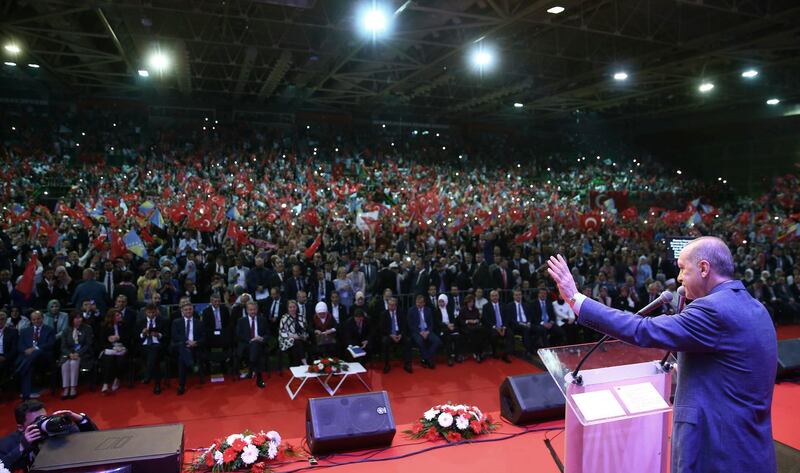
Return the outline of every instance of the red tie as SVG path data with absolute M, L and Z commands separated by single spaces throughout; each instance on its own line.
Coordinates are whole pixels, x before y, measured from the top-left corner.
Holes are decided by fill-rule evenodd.
M 255 328 L 254 317 L 250 317 L 250 333 L 251 339 L 254 338 L 255 338 Z

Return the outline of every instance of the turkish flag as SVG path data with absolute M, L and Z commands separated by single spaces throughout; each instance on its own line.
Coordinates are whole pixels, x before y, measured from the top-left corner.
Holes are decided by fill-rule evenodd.
M 23 294 L 27 298 L 29 298 L 33 292 L 35 273 L 38 260 L 38 256 L 36 252 L 33 252 L 33 254 L 26 266 L 22 277 L 16 287 L 17 291 Z
M 591 213 L 582 214 L 580 218 L 580 223 L 581 227 L 585 230 L 597 230 L 600 226 L 601 222 L 601 218 L 598 214 L 594 212 L 589 212 Z
M 321 238 L 321 234 L 319 234 L 308 248 L 306 249 L 304 254 L 307 260 L 310 260 L 318 250 L 322 242 Z
M 122 257 L 125 253 L 127 249 L 125 244 L 122 239 L 118 231 L 111 231 L 111 258 Z

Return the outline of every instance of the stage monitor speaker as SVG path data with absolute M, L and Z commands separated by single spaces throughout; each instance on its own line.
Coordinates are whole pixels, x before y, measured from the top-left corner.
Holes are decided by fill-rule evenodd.
M 800 372 L 800 338 L 783 340 L 778 342 L 778 376 L 784 376 L 793 373 Z
M 170 424 L 165 425 L 75 433 L 59 437 L 48 438 L 41 443 L 41 449 L 31 468 L 30 472 L 87 473 L 113 472 L 118 473 L 180 473 L 183 459 L 183 451 L 184 429 L 182 424 Z
M 313 454 L 329 453 L 377 447 L 390 445 L 396 432 L 394 421 L 386 390 L 360 394 L 309 399 L 307 407 L 306 416 L 306 432 L 308 445 Z
M 508 376 L 501 385 L 499 390 L 501 411 L 501 416 L 516 425 L 524 425 L 539 421 L 564 418 L 565 414 L 565 397 L 548 373 Z

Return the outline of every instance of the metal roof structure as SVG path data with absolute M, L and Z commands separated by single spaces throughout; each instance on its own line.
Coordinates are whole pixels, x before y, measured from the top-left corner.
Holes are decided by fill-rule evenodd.
M 395 0 L 380 3 L 392 14 L 392 28 L 385 37 L 373 38 L 358 34 L 357 15 L 361 2 L 340 0 L 0 0 L 0 42 L 20 44 L 19 54 L 0 49 L 3 59 L 19 64 L 1 67 L 5 80 L 29 81 L 42 88 L 74 96 L 130 98 L 158 97 L 279 110 L 329 110 L 369 116 L 397 114 L 437 121 L 559 119 L 579 110 L 612 116 L 652 116 L 741 103 L 761 103 L 773 96 L 792 101 L 800 98 L 800 4 L 795 0 Z M 494 69 L 478 72 L 468 62 L 470 51 L 480 44 L 495 50 L 499 61 Z M 149 69 L 150 77 L 140 77 L 138 70 L 148 70 L 147 56 L 158 49 L 170 57 L 171 67 L 163 75 Z M 696 89 L 703 79 L 716 83 L 713 92 L 703 97 Z M 760 74 L 751 81 L 740 76 L 744 69 L 756 68 Z M 627 71 L 628 81 L 614 81 L 613 73 Z M 557 4 L 566 10 L 553 15 L 546 11 Z

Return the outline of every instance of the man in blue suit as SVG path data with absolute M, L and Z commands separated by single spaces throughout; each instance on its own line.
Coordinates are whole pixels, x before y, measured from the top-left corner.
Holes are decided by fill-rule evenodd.
M 686 298 L 692 301 L 681 313 L 671 316 L 643 317 L 609 308 L 579 293 L 566 262 L 561 255 L 550 257 L 548 272 L 556 282 L 562 297 L 570 303 L 580 324 L 638 346 L 659 348 L 678 352 L 678 376 L 673 413 L 671 467 L 673 472 L 745 471 L 749 473 L 774 473 L 777 469 L 771 427 L 771 406 L 777 362 L 777 342 L 774 327 L 764 306 L 751 297 L 740 281 L 733 279 L 734 267 L 731 252 L 721 239 L 714 237 L 700 237 L 682 249 L 678 260 L 679 280 L 686 289 Z
M 54 352 L 56 339 L 54 329 L 44 324 L 43 314 L 39 311 L 33 311 L 30 317 L 32 325 L 20 331 L 18 346 L 17 371 L 20 377 L 21 391 L 23 401 L 31 398 L 31 387 L 34 370 L 40 369 L 55 362 Z
M 425 305 L 425 296 L 421 295 L 416 295 L 416 306 L 409 309 L 407 319 L 408 327 L 411 340 L 419 347 L 421 354 L 421 364 L 431 369 L 435 369 L 436 359 L 436 354 L 441 343 L 440 339 L 434 332 L 434 322 L 431 309 Z
M 200 383 L 204 382 L 203 365 L 203 350 L 205 346 L 205 332 L 202 320 L 193 317 L 194 307 L 188 298 L 182 298 L 180 305 L 181 317 L 173 321 L 171 333 L 171 348 L 177 359 L 178 367 L 179 385 L 177 389 L 177 395 L 183 395 L 185 391 L 187 369 L 199 372 Z
M 90 268 L 86 268 L 83 272 L 83 281 L 75 289 L 72 295 L 71 304 L 74 307 L 81 307 L 84 301 L 90 300 L 94 301 L 101 317 L 105 317 L 108 304 L 109 296 L 104 285 L 96 280 L 96 275 L 94 269 Z

